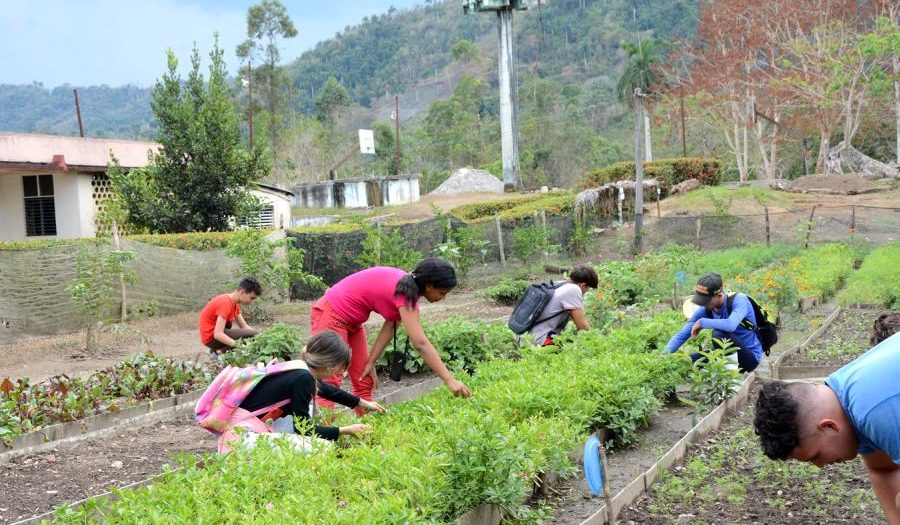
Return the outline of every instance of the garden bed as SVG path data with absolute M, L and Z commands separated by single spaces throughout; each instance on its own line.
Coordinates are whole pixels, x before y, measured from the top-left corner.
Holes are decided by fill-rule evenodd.
M 677 523 L 792 524 L 877 524 L 884 523 L 884 518 L 872 492 L 865 468 L 860 459 L 822 469 L 804 463 L 771 461 L 763 455 L 752 430 L 753 404 L 757 395 L 754 391 L 741 411 L 686 457 L 634 504 L 621 513 L 617 522 L 662 525 Z
M 82 439 L 48 444 L 38 452 L 13 455 L 0 455 L 0 493 L 5 495 L 0 507 L 0 523 L 11 523 L 47 513 L 57 506 L 87 497 L 101 495 L 113 489 L 143 482 L 162 473 L 165 465 L 174 465 L 173 456 L 180 454 L 200 454 L 214 451 L 217 445 L 217 437 L 198 427 L 191 412 L 181 411 L 161 420 L 138 420 L 127 426 L 120 425 L 86 435 Z M 400 382 L 391 381 L 386 372 L 379 374 L 380 385 L 375 394 L 388 403 L 400 402 L 440 387 L 440 382 L 430 373 L 403 376 Z M 185 409 L 191 408 L 193 404 L 186 404 Z
M 777 377 L 781 379 L 793 379 L 811 377 L 824 377 L 856 358 L 870 348 L 869 340 L 875 320 L 886 311 L 879 309 L 842 309 L 830 324 L 814 338 L 780 361 L 777 367 Z

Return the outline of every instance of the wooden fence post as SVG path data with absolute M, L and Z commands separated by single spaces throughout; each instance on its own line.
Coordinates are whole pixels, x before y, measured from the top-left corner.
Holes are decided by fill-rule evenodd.
M 851 241 L 853 238 L 854 233 L 855 235 L 856 229 L 855 205 L 851 205 L 851 223 L 850 227 Z
M 497 234 L 497 239 L 499 251 L 499 256 L 501 264 L 504 268 L 506 265 L 506 260 L 504 250 L 503 238 L 502 233 L 501 221 L 498 213 L 495 212 L 495 219 Z
M 549 244 L 549 233 L 547 227 L 546 211 L 542 209 L 541 214 L 542 230 L 542 234 L 544 241 L 543 252 L 543 263 L 546 264 L 548 255 L 547 247 Z
M 696 230 L 695 247 L 697 250 L 701 250 L 701 238 L 702 220 L 702 216 L 698 216 L 696 219 Z
M 770 244 L 770 220 L 768 206 L 764 207 L 765 213 L 765 227 L 766 243 L 768 247 Z
M 805 248 L 808 248 L 811 236 L 812 228 L 814 224 L 814 214 L 817 206 L 817 204 L 812 207 L 809 218 L 807 223 L 807 227 L 805 243 Z

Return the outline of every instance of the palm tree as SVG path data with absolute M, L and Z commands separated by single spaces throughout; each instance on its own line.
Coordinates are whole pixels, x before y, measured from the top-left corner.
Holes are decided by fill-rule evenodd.
M 619 101 L 630 107 L 634 107 L 634 90 L 639 87 L 644 94 L 652 94 L 652 90 L 659 82 L 660 76 L 656 69 L 663 47 L 659 41 L 648 37 L 635 44 L 628 42 L 623 43 L 622 47 L 627 55 L 627 61 L 617 86 L 617 94 Z M 650 144 L 649 113 L 644 112 L 644 123 L 646 151 L 646 160 L 651 162 L 652 156 Z

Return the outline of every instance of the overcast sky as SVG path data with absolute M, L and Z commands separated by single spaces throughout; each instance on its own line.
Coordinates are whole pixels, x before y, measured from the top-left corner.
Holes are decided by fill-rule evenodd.
M 165 70 L 165 50 L 172 47 L 183 66 L 188 62 L 192 45 L 196 40 L 204 59 L 210 50 L 214 32 L 218 32 L 230 72 L 236 69 L 235 46 L 246 37 L 246 9 L 259 1 L 242 0 L 0 0 L 0 84 L 20 84 L 38 81 L 48 88 L 67 83 L 77 86 L 106 84 L 112 86 L 128 84 L 150 87 Z M 421 4 L 424 0 L 281 0 L 298 30 L 298 37 L 283 41 L 282 60 L 286 64 L 320 41 L 332 37 L 346 26 L 358 24 L 364 16 L 385 13 L 391 5 L 401 9 Z

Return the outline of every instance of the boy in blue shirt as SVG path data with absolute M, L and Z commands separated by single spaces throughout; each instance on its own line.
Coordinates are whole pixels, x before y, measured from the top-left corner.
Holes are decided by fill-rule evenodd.
M 676 352 L 689 337 L 695 339 L 701 329 L 712 329 L 714 339 L 730 340 L 737 349 L 738 365 L 741 372 L 750 372 L 756 369 L 761 361 L 764 352 L 755 329 L 756 319 L 750 300 L 745 294 L 736 294 L 730 302 L 724 291 L 722 278 L 718 274 L 712 273 L 699 278 L 692 301 L 698 307 L 681 330 L 671 338 L 667 345 L 667 351 Z M 700 358 L 700 353 L 690 355 L 695 361 Z
M 900 525 L 900 334 L 895 334 L 829 376 L 823 384 L 772 382 L 764 385 L 757 399 L 754 420 L 755 433 L 760 436 L 763 451 L 769 458 L 783 460 L 791 458 L 821 466 L 849 460 L 862 453 L 877 498 L 889 522 L 894 525 Z

